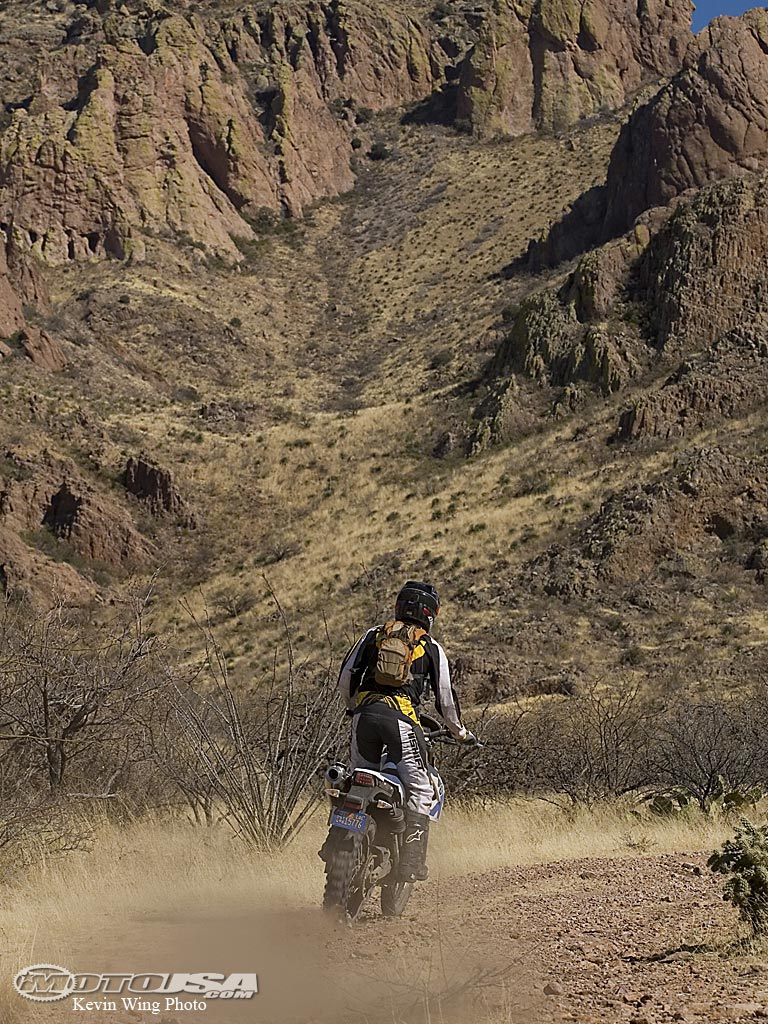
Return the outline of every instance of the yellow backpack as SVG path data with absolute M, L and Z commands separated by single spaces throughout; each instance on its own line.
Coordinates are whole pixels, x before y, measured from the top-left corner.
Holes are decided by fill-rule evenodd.
M 376 640 L 377 656 L 375 671 L 375 680 L 377 684 L 388 687 L 397 688 L 407 685 L 411 677 L 412 662 L 423 655 L 424 650 L 420 643 L 422 637 L 426 635 L 426 630 L 414 625 L 410 625 L 398 620 L 387 622 L 379 632 Z

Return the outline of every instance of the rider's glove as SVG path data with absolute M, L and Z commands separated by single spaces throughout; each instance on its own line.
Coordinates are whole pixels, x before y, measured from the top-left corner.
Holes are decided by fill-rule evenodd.
M 463 745 L 476 745 L 478 741 L 477 740 L 473 733 L 465 728 L 464 728 L 457 738 Z

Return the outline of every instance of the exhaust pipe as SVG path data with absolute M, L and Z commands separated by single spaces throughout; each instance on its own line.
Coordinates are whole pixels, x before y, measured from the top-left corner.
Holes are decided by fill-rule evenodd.
M 337 762 L 328 767 L 325 773 L 325 787 L 326 791 L 339 790 L 350 776 L 350 772 L 346 765 Z

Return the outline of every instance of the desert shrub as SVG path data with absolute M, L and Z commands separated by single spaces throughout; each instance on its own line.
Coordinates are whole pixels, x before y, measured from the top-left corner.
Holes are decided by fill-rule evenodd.
M 640 790 L 648 783 L 647 744 L 653 713 L 641 699 L 637 689 L 628 685 L 618 684 L 612 687 L 597 688 L 565 697 L 544 696 L 509 706 L 503 714 L 485 718 L 475 730 L 487 746 L 465 763 L 458 753 L 447 760 L 456 778 L 454 786 L 464 798 L 495 798 L 515 794 L 522 794 L 557 800 L 564 797 L 569 805 L 590 804 Z
M 137 753 L 137 741 L 124 729 L 135 707 L 155 696 L 159 686 L 156 670 L 159 639 L 144 627 L 149 593 L 131 603 L 90 642 L 85 639 L 83 625 L 76 612 L 60 605 L 40 616 L 28 617 L 25 607 L 13 611 L 7 606 L 0 626 L 0 733 L 4 778 L 23 779 L 30 794 L 52 798 L 86 794 L 91 797 L 108 797 L 115 793 Z
M 437 0 L 430 14 L 431 21 L 441 22 L 453 13 L 453 5 L 447 0 Z
M 474 794 L 501 795 L 519 793 L 586 805 L 631 794 L 642 797 L 649 812 L 662 815 L 697 812 L 722 815 L 743 813 L 756 805 L 768 789 L 768 712 L 762 683 L 740 698 L 697 700 L 683 695 L 667 705 L 645 698 L 634 683 L 620 681 L 612 685 L 597 685 L 560 696 L 553 691 L 508 707 L 503 715 L 485 723 L 484 738 L 489 741 L 471 781 Z
M 329 108 L 335 116 L 341 118 L 345 116 L 346 112 L 352 105 L 350 99 L 344 99 L 339 97 L 335 99 L 329 104 Z
M 373 119 L 374 115 L 372 108 L 365 106 L 357 107 L 355 114 L 355 120 L 358 125 L 369 123 Z
M 185 809 L 200 823 L 228 822 L 238 836 L 265 850 L 284 844 L 302 827 L 321 797 L 320 769 L 335 753 L 343 721 L 335 694 L 335 678 L 330 669 L 316 672 L 294 662 L 292 641 L 287 631 L 280 644 L 280 655 L 287 653 L 287 666 L 240 696 L 229 685 L 227 658 L 207 620 L 198 628 L 199 644 L 179 653 L 153 628 L 149 613 L 152 589 L 118 607 L 112 619 L 93 627 L 79 610 L 60 605 L 44 614 L 21 604 L 0 608 L 0 875 L 26 863 L 30 857 L 81 848 L 93 832 L 94 806 L 102 806 L 111 817 L 137 814 L 153 808 Z M 231 607 L 239 615 L 252 595 Z
M 731 786 L 727 780 L 720 776 L 716 791 L 712 794 L 704 808 L 690 791 L 684 787 L 676 786 L 666 790 L 655 791 L 649 794 L 646 801 L 649 810 L 656 815 L 667 817 L 685 813 L 695 809 L 703 810 L 712 815 L 729 815 L 743 812 L 749 809 L 754 811 L 758 803 L 765 795 L 762 785 L 756 785 L 746 789 L 739 789 Z
M 295 664 L 292 638 L 285 615 L 274 593 L 270 591 L 284 627 L 283 646 L 289 657 L 284 679 L 275 672 L 262 686 L 257 685 L 247 698 L 238 697 L 231 688 L 226 657 L 208 622 L 197 623 L 205 645 L 203 687 L 197 679 L 184 683 L 173 682 L 166 693 L 173 721 L 186 753 L 185 763 L 196 765 L 197 775 L 204 780 L 236 835 L 262 850 L 274 850 L 284 845 L 303 827 L 322 798 L 323 790 L 318 778 L 319 770 L 337 754 L 343 722 L 335 695 L 337 683 L 332 669 L 333 653 L 329 647 L 328 668 L 321 674 L 308 676 L 308 666 Z M 168 770 L 175 773 L 178 763 L 176 746 L 169 751 Z
M 746 697 L 729 699 L 714 698 L 701 701 L 680 697 L 660 715 L 656 724 L 650 756 L 652 777 L 660 786 L 680 787 L 690 794 L 702 811 L 708 812 L 714 801 L 723 801 L 725 791 L 745 791 L 755 786 L 764 784 L 767 776 L 766 743 L 768 739 L 768 720 L 765 716 L 765 701 L 761 687 Z
M 452 361 L 452 354 L 451 349 L 439 349 L 434 355 L 430 363 L 430 369 L 436 370 L 446 366 Z
M 635 667 L 643 664 L 645 660 L 645 653 L 642 647 L 638 645 L 633 645 L 624 650 L 621 657 L 621 663 L 627 665 Z
M 373 143 L 368 153 L 368 157 L 373 161 L 381 161 L 389 159 L 392 155 L 392 151 L 386 143 L 380 140 Z
M 515 497 L 521 497 L 546 494 L 552 487 L 554 482 L 553 477 L 550 471 L 542 468 L 521 474 Z
M 144 803 L 152 787 L 146 775 L 146 758 L 142 733 L 136 726 L 139 709 L 152 706 L 160 688 L 159 654 L 162 642 L 145 626 L 150 592 L 126 602 L 96 635 L 90 635 L 78 611 L 61 605 L 37 615 L 23 603 L 4 606 L 0 614 L 0 855 L 0 870 L 6 872 L 27 862 L 35 853 L 48 855 L 81 848 L 90 839 L 89 808 L 99 803 L 111 814 L 123 812 L 128 804 Z
M 571 803 L 593 804 L 597 801 L 637 791 L 649 782 L 647 755 L 653 713 L 642 699 L 636 686 L 619 684 L 609 687 L 593 687 L 585 692 L 562 698 L 542 698 L 536 711 L 522 719 L 518 738 L 520 783 L 527 789 L 536 792 L 552 792 L 566 796 Z
M 728 876 L 724 888 L 723 899 L 733 904 L 738 910 L 741 917 L 749 926 L 754 936 L 761 936 L 768 933 L 768 825 L 758 826 L 743 818 L 732 839 L 726 840 L 722 848 L 713 852 L 708 861 L 711 871 Z

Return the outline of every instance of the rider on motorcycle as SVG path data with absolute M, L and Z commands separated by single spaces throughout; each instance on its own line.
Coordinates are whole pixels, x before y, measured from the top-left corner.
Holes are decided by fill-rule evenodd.
M 408 580 L 399 592 L 395 606 L 395 629 L 400 624 L 418 628 L 411 635 L 417 640 L 411 651 L 410 674 L 402 685 L 395 687 L 377 682 L 377 661 L 382 644 L 393 624 L 374 626 L 357 641 L 344 658 L 339 677 L 339 691 L 353 720 L 351 732 L 351 763 L 353 768 L 380 769 L 384 748 L 387 760 L 394 763 L 407 792 L 406 825 L 399 874 L 400 881 L 410 882 L 427 879 L 426 858 L 430 810 L 433 798 L 433 788 L 427 767 L 427 750 L 417 710 L 428 689 L 433 692 L 436 711 L 455 738 L 464 743 L 474 743 L 476 738 L 461 724 L 459 702 L 451 683 L 448 663 L 443 647 L 429 635 L 440 607 L 437 589 L 426 583 Z

